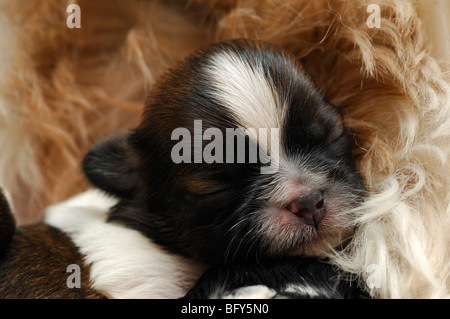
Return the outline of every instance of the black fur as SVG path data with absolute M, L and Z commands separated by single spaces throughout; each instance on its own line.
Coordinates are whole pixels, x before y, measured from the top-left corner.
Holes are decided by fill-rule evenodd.
M 367 294 L 360 288 L 354 277 L 323 261 L 313 258 L 288 258 L 264 263 L 237 264 L 213 268 L 205 272 L 194 287 L 187 294 L 184 299 L 196 299 L 248 297 L 242 288 L 258 285 L 263 285 L 274 291 L 272 296 L 263 296 L 276 299 L 285 298 L 293 298 L 350 299 L 368 298 Z

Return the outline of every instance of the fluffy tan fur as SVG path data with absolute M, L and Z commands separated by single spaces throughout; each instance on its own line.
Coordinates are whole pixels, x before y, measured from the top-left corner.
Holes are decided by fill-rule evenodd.
M 82 9 L 82 29 L 69 29 L 66 25 L 66 8 L 69 2 L 57 0 L 51 0 L 44 3 L 29 1 L 2 1 L 3 18 L 9 17 L 15 36 L 3 41 L 3 47 L 15 46 L 14 54 L 6 54 L 11 66 L 0 75 L 2 112 L 0 119 L 0 137 L 4 151 L 0 156 L 0 181 L 11 194 L 20 223 L 32 223 L 40 218 L 43 207 L 71 196 L 87 186 L 80 170 L 80 161 L 94 141 L 115 131 L 129 128 L 137 122 L 147 94 L 153 82 L 165 69 L 199 46 L 206 44 L 204 27 L 198 18 L 201 14 L 194 10 L 185 12 L 183 3 L 170 5 L 162 1 L 76 1 Z
M 92 142 L 114 131 L 129 128 L 137 121 L 146 94 L 158 75 L 177 60 L 196 48 L 211 42 L 239 37 L 250 37 L 274 42 L 297 56 L 334 104 L 340 107 L 358 146 L 355 154 L 370 193 L 367 203 L 355 213 L 357 217 L 352 223 L 358 227 L 352 242 L 342 251 L 331 253 L 333 262 L 369 281 L 375 279 L 372 296 L 385 298 L 450 297 L 450 157 L 450 64 L 445 49 L 449 39 L 435 32 L 432 26 L 444 22 L 433 18 L 437 11 L 432 5 L 405 0 L 376 1 L 381 9 L 381 27 L 370 29 L 367 25 L 367 1 L 299 0 L 275 1 L 238 0 L 234 1 L 75 1 L 82 7 L 82 29 L 68 29 L 65 24 L 67 2 L 56 0 L 38 2 L 21 1 L 4 1 L 2 12 L 7 14 L 16 36 L 8 39 L 3 59 L 11 60 L 11 67 L 0 71 L 1 88 L 0 139 L 2 146 L 0 157 L 0 181 L 9 191 L 22 223 L 37 220 L 42 207 L 72 195 L 87 186 L 79 169 L 79 163 Z

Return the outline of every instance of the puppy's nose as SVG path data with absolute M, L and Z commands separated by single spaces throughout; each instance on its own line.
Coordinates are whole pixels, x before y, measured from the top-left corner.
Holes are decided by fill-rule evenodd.
M 288 204 L 286 208 L 291 212 L 302 219 L 305 224 L 313 226 L 317 228 L 320 222 L 323 218 L 325 214 L 325 209 L 323 209 L 324 203 L 324 197 L 322 191 L 317 190 L 309 194 L 300 197 L 293 201 Z

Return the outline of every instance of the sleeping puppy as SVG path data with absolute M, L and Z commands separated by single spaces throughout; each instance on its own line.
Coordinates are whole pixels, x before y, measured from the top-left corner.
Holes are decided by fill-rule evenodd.
M 84 172 L 93 185 L 115 197 L 118 201 L 92 208 L 96 195 L 88 194 L 49 209 L 46 219 L 47 224 L 19 230 L 13 237 L 0 267 L 24 252 L 25 241 L 18 244 L 15 236 L 32 232 L 52 233 L 55 239 L 65 238 L 72 251 L 77 251 L 82 272 L 89 275 L 84 286 L 103 297 L 155 297 L 155 291 L 166 285 L 168 292 L 165 296 L 183 296 L 206 267 L 243 262 L 263 262 L 289 256 L 314 256 L 340 244 L 351 236 L 352 230 L 343 226 L 351 216 L 348 212 L 364 200 L 364 186 L 352 157 L 352 140 L 345 128 L 339 111 L 331 105 L 294 58 L 274 45 L 250 40 L 234 40 L 212 45 L 191 55 L 163 75 L 151 92 L 139 127 L 127 134 L 114 137 L 95 145 L 83 161 Z M 151 286 L 155 279 L 165 277 L 158 287 Z M 11 286 L 2 291 L 12 291 L 16 287 Z M 34 268 L 48 267 L 37 263 Z M 122 283 L 119 288 L 110 282 Z M 155 254 L 163 259 L 152 258 Z
M 344 241 L 353 231 L 342 226 L 351 215 L 347 213 L 363 201 L 364 187 L 352 157 L 352 141 L 344 126 L 340 112 L 331 105 L 293 57 L 270 44 L 247 40 L 236 40 L 213 45 L 188 57 L 175 68 L 165 74 L 150 96 L 140 126 L 129 134 L 101 143 L 92 149 L 84 161 L 84 169 L 93 184 L 120 198 L 120 202 L 109 215 L 109 219 L 137 230 L 174 253 L 200 261 L 210 266 L 247 262 L 239 266 L 220 267 L 210 271 L 187 296 L 204 298 L 227 296 L 231 290 L 240 286 L 260 284 L 267 285 L 279 296 L 286 296 L 287 287 L 304 287 L 311 283 L 316 297 L 346 297 L 363 295 L 354 281 L 352 286 L 336 269 L 319 260 L 291 259 L 287 262 L 272 262 L 276 257 L 318 255 Z M 309 297 L 298 292 L 287 294 L 292 297 Z M 245 279 L 251 272 L 262 280 Z M 257 267 L 262 264 L 266 272 Z
M 271 44 L 247 40 L 235 40 L 210 46 L 188 57 L 175 68 L 166 73 L 153 89 L 139 127 L 130 133 L 99 144 L 88 153 L 84 161 L 84 171 L 94 185 L 120 198 L 120 203 L 110 212 L 109 221 L 119 222 L 140 232 L 171 251 L 203 262 L 209 265 L 219 265 L 227 261 L 260 259 L 297 255 L 317 255 L 342 242 L 352 231 L 341 226 L 350 217 L 347 212 L 361 203 L 364 193 L 363 184 L 352 157 L 352 140 L 346 130 L 338 109 L 332 106 L 293 57 Z

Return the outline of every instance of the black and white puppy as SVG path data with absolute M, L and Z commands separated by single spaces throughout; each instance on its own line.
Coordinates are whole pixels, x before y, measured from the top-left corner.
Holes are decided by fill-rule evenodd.
M 236 287 L 259 284 L 268 285 L 280 296 L 293 287 L 310 287 L 317 297 L 344 297 L 360 295 L 360 291 L 353 282 L 353 287 L 331 266 L 317 260 L 291 259 L 287 262 L 264 262 L 278 257 L 317 255 L 343 242 L 353 231 L 342 227 L 342 222 L 351 217 L 347 212 L 362 202 L 364 194 L 363 184 L 352 157 L 352 142 L 338 110 L 332 106 L 294 58 L 274 45 L 250 40 L 236 40 L 213 45 L 190 56 L 163 76 L 162 80 L 154 87 L 139 127 L 128 135 L 99 144 L 86 157 L 83 168 L 93 184 L 121 198 L 120 202 L 109 215 L 109 220 L 122 223 L 137 230 L 173 252 L 213 266 L 238 262 L 259 262 L 211 270 L 188 295 L 199 297 L 225 296 Z M 257 134 L 259 128 L 278 129 L 278 135 Z M 253 162 L 250 153 L 253 147 L 264 149 Z M 179 148 L 180 138 L 192 138 L 191 142 Z M 233 137 L 229 138 L 230 128 L 242 128 Z M 235 273 L 234 280 L 221 280 L 231 273 Z M 245 279 L 251 273 L 262 280 Z M 238 141 L 243 135 L 246 142 L 243 148 Z M 238 151 L 244 152 L 240 162 Z M 263 260 L 264 267 L 255 266 Z M 328 285 L 320 284 L 328 278 Z M 296 297 L 306 297 L 298 292 Z
M 342 242 L 352 231 L 342 227 L 342 221 L 351 217 L 346 213 L 362 202 L 364 191 L 363 184 L 352 157 L 352 140 L 347 132 L 338 109 L 331 105 L 294 58 L 274 45 L 248 40 L 235 40 L 210 46 L 189 56 L 175 68 L 166 73 L 153 89 L 139 127 L 127 135 L 101 143 L 92 149 L 83 162 L 85 173 L 94 185 L 120 198 L 120 202 L 110 213 L 109 220 L 119 222 L 139 231 L 173 252 L 199 260 L 209 265 L 220 265 L 226 261 L 249 260 L 298 255 L 317 255 Z M 272 130 L 277 129 L 278 137 L 274 134 L 256 134 L 260 128 Z M 183 148 L 179 147 L 180 140 L 191 137 L 192 141 Z M 251 151 L 258 148 L 258 157 L 252 161 Z M 230 128 L 240 128 L 230 139 Z M 206 163 L 200 156 L 214 158 Z M 245 146 L 239 145 L 239 139 L 246 141 Z M 239 164 L 239 152 L 244 153 Z
M 235 269 L 233 264 L 245 262 L 249 265 L 264 264 L 287 276 L 292 268 L 292 261 L 286 262 L 279 259 L 292 256 L 316 256 L 340 244 L 352 234 L 352 230 L 343 226 L 351 216 L 348 212 L 363 202 L 364 187 L 352 156 L 352 142 L 337 108 L 331 105 L 294 57 L 271 44 L 248 40 L 234 40 L 211 45 L 192 54 L 166 73 L 152 89 L 140 125 L 128 134 L 113 137 L 94 146 L 83 162 L 84 173 L 94 185 L 118 199 L 97 204 L 95 195 L 87 194 L 49 209 L 42 232 L 52 232 L 51 240 L 58 240 L 64 235 L 71 244 L 71 251 L 78 249 L 77 263 L 89 268 L 88 286 L 101 296 L 114 297 L 156 297 L 158 292 L 167 290 L 159 296 L 184 296 L 206 266 L 232 265 L 225 269 L 213 270 L 212 280 L 220 280 L 222 274 L 248 268 L 263 271 L 250 265 Z M 21 229 L 12 239 L 12 243 L 0 261 L 0 269 L 10 269 L 26 245 L 25 238 L 31 229 Z M 247 280 L 227 284 L 227 289 L 249 284 L 266 284 L 270 289 L 273 279 L 264 275 L 268 282 Z M 326 277 L 330 274 L 326 267 L 314 267 Z M 17 278 L 24 278 L 17 268 L 12 273 Z M 49 267 L 45 258 L 41 258 L 42 267 Z M 304 275 L 307 284 L 315 275 Z M 205 296 L 192 290 L 190 296 Z M 65 241 L 58 244 L 59 249 L 64 250 Z M 302 269 L 302 259 L 294 259 Z M 164 277 L 157 289 L 155 282 Z M 60 263 L 70 263 L 70 257 Z M 9 281 L 5 274 L 0 280 Z M 196 287 L 201 289 L 204 280 Z

